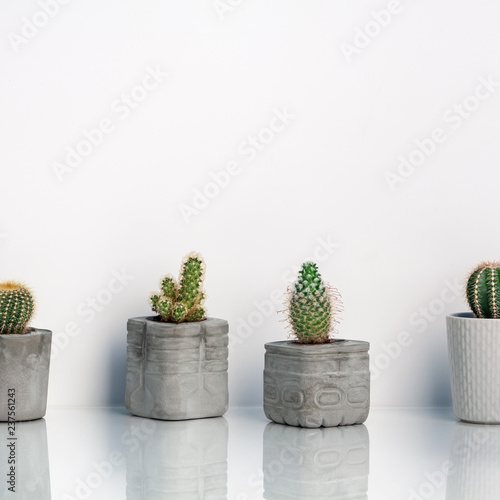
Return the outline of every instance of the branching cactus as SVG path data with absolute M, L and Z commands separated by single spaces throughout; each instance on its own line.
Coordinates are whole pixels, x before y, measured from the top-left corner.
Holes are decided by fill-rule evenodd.
M 470 307 L 475 316 L 479 318 L 500 318 L 500 262 L 483 262 L 476 267 L 469 276 L 466 287 L 466 296 Z
M 317 265 L 312 262 L 305 262 L 299 272 L 297 281 L 289 288 L 286 302 L 288 318 L 287 318 L 292 334 L 297 342 L 306 344 L 313 343 L 325 343 L 331 341 L 331 336 L 335 331 L 335 326 L 338 322 L 335 315 L 342 310 L 341 297 L 337 290 L 322 281 Z
M 33 315 L 35 308 L 35 301 L 32 293 L 30 289 L 22 283 L 14 281 L 5 281 L 0 284 L 0 334 L 22 334 L 27 333 L 28 329 L 27 327 Z
M 150 300 L 153 311 L 157 312 L 160 316 L 162 321 L 175 323 L 201 321 L 205 319 L 206 313 L 203 303 L 205 298 L 205 293 L 203 289 L 203 284 L 205 273 L 205 265 L 202 255 L 193 251 L 185 257 L 180 270 L 179 280 L 177 282 L 171 274 L 164 277 L 161 283 L 161 293 L 151 295 Z

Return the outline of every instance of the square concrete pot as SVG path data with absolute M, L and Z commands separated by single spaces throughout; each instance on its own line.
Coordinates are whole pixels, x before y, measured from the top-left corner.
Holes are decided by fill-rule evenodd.
M 263 448 L 264 498 L 268 500 L 358 500 L 367 499 L 369 467 L 369 436 L 367 428 L 363 425 L 345 426 L 314 429 L 307 429 L 270 423 L 265 427 Z
M 32 328 L 25 334 L 0 334 L 0 422 L 6 422 L 10 420 L 21 421 L 33 420 L 42 418 L 46 414 L 51 347 L 52 331 Z
M 453 406 L 455 415 L 461 420 L 474 423 L 500 424 L 500 319 L 475 318 L 472 313 L 458 313 L 447 316 L 447 331 L 448 349 Z
M 228 409 L 228 322 L 222 319 L 208 318 L 204 321 L 175 324 L 162 322 L 153 317 L 141 317 L 128 320 L 127 375 L 125 405 L 131 413 L 138 416 L 166 420 L 181 420 L 222 416 Z
M 277 423 L 313 428 L 324 426 L 329 427 L 363 423 L 368 417 L 370 400 L 369 342 L 349 340 L 336 340 L 325 344 L 302 344 L 292 341 L 271 342 L 266 344 L 264 379 L 264 412 L 269 419 Z

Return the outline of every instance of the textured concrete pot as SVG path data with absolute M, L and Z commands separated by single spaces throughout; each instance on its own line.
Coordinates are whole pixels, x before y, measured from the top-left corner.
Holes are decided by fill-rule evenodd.
M 198 322 L 177 324 L 160 322 L 151 317 L 141 317 L 128 320 L 127 376 L 125 406 L 134 415 L 165 420 L 180 420 L 222 416 L 228 409 L 228 324 L 226 320 L 211 318 Z
M 447 336 L 453 406 L 455 415 L 462 420 L 474 423 L 500 424 L 500 319 L 475 318 L 472 313 L 459 313 L 447 316 Z
M 369 466 L 369 436 L 367 428 L 363 425 L 345 426 L 331 428 L 305 429 L 271 423 L 266 426 L 264 433 L 264 452 L 263 461 L 264 483 L 264 499 L 271 500 L 363 500 L 367 499 Z
M 348 340 L 337 340 L 327 344 L 301 344 L 291 341 L 272 342 L 266 344 L 264 379 L 264 411 L 267 417 L 277 423 L 313 428 L 322 426 L 327 427 L 364 423 L 369 414 L 370 384 L 368 342 Z
M 42 418 L 46 413 L 52 331 L 32 328 L 25 334 L 0 335 L 0 422 L 9 422 L 9 415 L 17 421 L 32 420 Z M 14 397 L 9 397 L 9 394 L 14 394 Z
M 227 458 L 228 430 L 227 421 L 223 418 L 170 422 L 149 420 L 150 428 L 143 426 L 137 433 L 137 418 L 130 417 L 127 427 L 128 435 L 137 437 L 130 441 L 126 451 L 127 475 L 127 485 L 126 496 L 127 500 L 151 500 L 155 499 L 198 500 L 208 499 L 227 500 Z
M 3 479 L 0 484 L 0 499 L 51 500 L 50 476 L 46 424 L 44 419 L 39 419 L 35 421 L 16 423 L 14 431 L 8 423 L 0 424 L 0 438 L 2 445 L 0 449 L 0 472 Z M 14 483 L 15 493 L 10 489 Z M 10 468 L 12 464 L 14 475 Z M 13 459 L 14 463 L 8 462 Z
M 448 475 L 446 491 L 446 500 L 490 500 L 497 499 L 500 491 L 500 475 L 498 469 L 498 458 L 500 454 L 500 427 L 489 425 L 471 425 L 463 423 L 456 423 L 455 427 L 450 455 L 450 471 Z

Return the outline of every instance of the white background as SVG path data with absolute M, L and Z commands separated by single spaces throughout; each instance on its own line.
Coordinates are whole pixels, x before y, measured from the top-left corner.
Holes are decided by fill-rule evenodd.
M 338 336 L 370 341 L 373 366 L 372 406 L 445 406 L 451 403 L 445 336 L 445 314 L 467 309 L 459 289 L 468 271 L 480 260 L 498 257 L 498 191 L 500 86 L 478 89 L 484 100 L 473 98 L 481 78 L 500 83 L 500 5 L 495 0 L 345 1 L 252 0 L 232 1 L 195 0 L 174 2 L 117 0 L 71 1 L 42 10 L 43 1 L 2 0 L 0 20 L 1 156 L 0 277 L 28 281 L 39 298 L 34 326 L 53 330 L 57 349 L 52 360 L 49 405 L 100 406 L 124 404 L 127 318 L 150 313 L 147 298 L 165 272 L 176 273 L 183 255 L 194 249 L 203 253 L 207 264 L 206 285 L 210 315 L 227 319 L 231 324 L 230 395 L 232 406 L 261 405 L 264 342 L 286 339 L 286 331 L 270 301 L 286 288 L 290 271 L 316 252 L 323 277 L 341 291 L 345 306 Z M 442 143 L 428 146 L 429 156 L 391 189 L 386 172 L 398 175 L 399 156 L 406 158 L 437 129 Z M 237 165 L 229 183 L 215 196 L 210 174 L 224 170 L 230 161 Z M 196 189 L 211 193 L 207 206 L 186 220 L 181 205 L 192 205 Z M 83 132 L 97 128 L 104 119 L 112 130 L 88 151 Z M 80 146 L 87 154 L 78 165 L 60 174 L 69 149 Z M 294 116 L 280 132 L 265 131 L 277 110 Z M 118 294 L 106 291 L 115 272 L 132 277 Z M 149 71 L 169 74 L 148 91 L 139 88 Z M 263 141 L 255 155 L 248 152 L 248 137 L 260 134 Z M 85 302 L 93 297 L 109 302 L 91 315 Z M 324 241 L 334 242 L 329 253 L 317 250 Z M 127 93 L 140 101 L 123 108 Z M 465 103 L 469 108 L 460 119 L 456 107 Z

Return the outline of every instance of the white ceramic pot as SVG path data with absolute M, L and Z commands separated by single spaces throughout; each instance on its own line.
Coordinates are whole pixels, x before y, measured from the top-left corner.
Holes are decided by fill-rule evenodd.
M 474 423 L 500 424 L 500 319 L 487 319 L 474 317 L 472 313 L 458 313 L 447 316 L 447 331 L 451 384 L 454 414 L 461 420 Z

